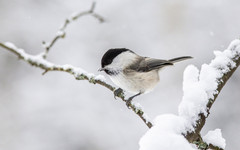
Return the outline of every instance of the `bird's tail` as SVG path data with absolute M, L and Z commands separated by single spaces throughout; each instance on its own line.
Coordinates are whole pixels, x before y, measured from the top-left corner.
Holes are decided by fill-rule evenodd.
M 184 57 L 179 57 L 168 60 L 169 61 L 173 63 L 174 63 L 188 59 L 192 59 L 194 57 L 188 56 L 182 56 Z

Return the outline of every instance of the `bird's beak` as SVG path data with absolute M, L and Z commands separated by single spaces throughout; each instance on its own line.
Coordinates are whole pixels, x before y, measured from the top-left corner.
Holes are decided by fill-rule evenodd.
M 106 68 L 102 68 L 98 69 L 98 71 L 104 71 L 105 69 Z

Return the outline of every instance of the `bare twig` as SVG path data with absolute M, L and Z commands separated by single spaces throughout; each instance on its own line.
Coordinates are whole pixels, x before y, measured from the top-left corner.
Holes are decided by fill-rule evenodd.
M 112 91 L 114 91 L 116 88 L 105 82 L 100 75 L 96 76 L 91 73 L 89 73 L 80 68 L 75 67 L 70 65 L 57 65 L 53 63 L 48 61 L 42 57 L 42 54 L 36 55 L 32 55 L 28 54 L 22 49 L 17 48 L 16 46 L 11 43 L 0 43 L 0 47 L 2 47 L 7 50 L 13 53 L 18 56 L 18 57 L 31 65 L 42 69 L 45 70 L 43 73 L 44 74 L 50 71 L 59 71 L 66 72 L 72 75 L 78 80 L 86 80 L 90 82 L 90 83 L 97 84 L 101 85 Z M 146 115 L 142 109 L 138 106 L 132 103 L 129 107 L 143 120 L 146 125 L 150 128 L 152 127 L 152 123 L 148 120 Z M 122 93 L 117 97 L 121 98 L 125 103 L 127 100 L 124 96 L 124 93 Z
M 43 54 L 43 58 L 46 58 L 49 51 L 53 46 L 60 38 L 64 38 L 66 35 L 66 29 L 71 22 L 75 21 L 81 17 L 83 16 L 90 15 L 95 18 L 101 23 L 105 21 L 105 19 L 100 15 L 94 12 L 96 6 L 96 2 L 93 2 L 91 8 L 87 11 L 80 12 L 72 14 L 69 18 L 66 19 L 64 23 L 57 32 L 55 36 L 51 41 L 52 42 L 47 42 L 43 41 L 43 45 L 45 49 L 45 52 Z

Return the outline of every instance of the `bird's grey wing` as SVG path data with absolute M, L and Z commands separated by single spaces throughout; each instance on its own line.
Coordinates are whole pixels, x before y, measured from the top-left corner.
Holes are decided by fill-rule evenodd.
M 174 64 L 170 61 L 158 59 L 155 59 L 146 57 L 139 62 L 137 67 L 136 68 L 137 71 L 142 72 L 147 72 L 153 70 L 159 69 L 166 66 L 172 65 Z

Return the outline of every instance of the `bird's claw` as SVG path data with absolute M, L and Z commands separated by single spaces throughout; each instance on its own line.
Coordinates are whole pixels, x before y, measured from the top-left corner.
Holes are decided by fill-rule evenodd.
M 116 100 L 116 97 L 121 97 L 122 93 L 123 95 L 123 90 L 121 88 L 117 88 L 119 89 L 114 90 L 114 97 Z
M 127 107 L 130 109 L 131 104 L 132 105 L 131 101 L 132 103 L 132 98 L 129 98 L 126 102 Z
M 139 92 L 139 93 L 128 98 L 128 100 L 126 100 L 126 104 L 129 109 L 130 109 L 130 108 L 132 105 L 132 103 L 131 103 L 134 97 L 135 98 L 137 96 L 138 96 L 143 92 Z

